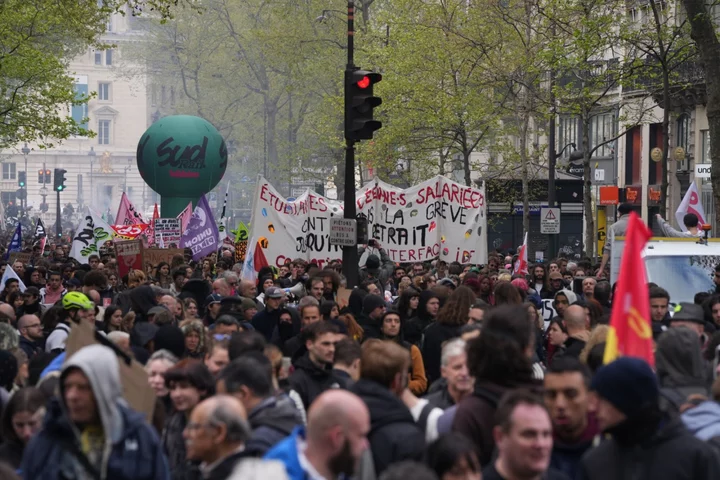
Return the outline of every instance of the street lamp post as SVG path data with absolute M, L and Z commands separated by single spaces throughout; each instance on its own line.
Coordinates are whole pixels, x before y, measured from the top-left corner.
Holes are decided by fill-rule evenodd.
M 124 168 L 124 183 L 123 192 L 127 194 L 127 176 L 128 172 L 132 167 L 132 158 L 128 158 L 128 166 Z
M 350 112 L 352 107 L 350 87 L 352 74 L 357 68 L 354 64 L 354 17 L 355 9 L 354 0 L 348 0 L 347 9 L 347 63 L 345 71 L 344 91 L 345 131 L 346 148 L 345 153 L 344 198 L 344 218 L 356 220 L 355 189 L 355 140 L 349 137 L 349 133 Z M 357 245 L 343 247 L 343 273 L 346 278 L 348 288 L 354 288 L 358 282 L 358 252 Z
M 31 151 L 26 142 L 21 150 L 24 156 L 24 160 L 25 172 L 26 177 L 25 182 L 27 182 L 28 174 L 27 175 L 28 170 L 27 168 L 28 156 Z M 23 205 L 23 215 L 27 217 L 27 185 L 21 187 L 25 190 L 24 194 L 24 198 L 21 198 Z

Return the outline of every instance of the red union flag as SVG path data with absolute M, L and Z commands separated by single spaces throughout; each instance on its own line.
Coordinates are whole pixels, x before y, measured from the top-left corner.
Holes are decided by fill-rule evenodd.
M 650 323 L 649 295 L 646 274 L 642 252 L 648 240 L 652 236 L 651 232 L 634 211 L 630 216 L 625 243 L 613 305 L 610 327 L 604 353 L 604 363 L 611 362 L 620 356 L 629 356 L 642 358 L 654 367 L 652 331 Z

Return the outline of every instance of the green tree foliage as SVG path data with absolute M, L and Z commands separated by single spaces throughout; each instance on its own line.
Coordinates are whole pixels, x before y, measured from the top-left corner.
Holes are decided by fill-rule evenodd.
M 0 148 L 14 146 L 21 142 L 39 141 L 43 146 L 50 146 L 56 141 L 62 140 L 74 135 L 87 135 L 91 134 L 67 115 L 68 106 L 86 103 L 89 97 L 77 97 L 74 91 L 72 73 L 68 71 L 69 62 L 89 47 L 104 48 L 99 37 L 104 31 L 108 15 L 114 12 L 125 12 L 129 4 L 120 0 L 106 0 L 102 2 L 75 0 L 3 0 L 0 5 Z M 153 0 L 144 3 L 138 0 L 130 3 L 130 8 L 140 13 L 139 5 L 143 3 L 145 9 L 166 16 L 177 0 Z

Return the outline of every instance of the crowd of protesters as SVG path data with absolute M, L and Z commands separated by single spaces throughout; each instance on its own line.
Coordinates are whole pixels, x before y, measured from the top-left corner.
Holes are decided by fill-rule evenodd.
M 49 479 L 175 480 L 270 479 L 454 480 L 617 479 L 720 479 L 720 381 L 716 381 L 720 340 L 720 295 L 699 292 L 695 304 L 681 303 L 672 309 L 670 295 L 658 285 L 650 285 L 651 326 L 656 345 L 654 370 L 643 360 L 625 357 L 603 366 L 603 355 L 613 303 L 613 286 L 586 261 L 572 262 L 562 258 L 531 266 L 527 275 L 512 274 L 513 258 L 491 253 L 486 265 L 448 264 L 442 261 L 395 266 L 384 253 L 364 255 L 357 288 L 347 290 L 339 260 L 322 269 L 301 259 L 259 271 L 257 281 L 240 280 L 242 267 L 228 250 L 196 262 L 184 255 L 120 276 L 109 244 L 84 265 L 70 259 L 65 245 L 49 246 L 49 255 L 33 260 L 32 265 L 0 263 L 0 273 L 11 267 L 27 288 L 11 277 L 0 288 L 0 478 Z M 151 416 L 133 410 L 126 398 L 120 362 L 127 355 L 143 365 L 156 400 Z M 66 355 L 65 349 L 74 325 L 91 324 L 104 340 Z M 555 317 L 548 321 L 542 317 L 541 306 L 550 299 Z M 715 280 L 720 293 L 720 266 Z

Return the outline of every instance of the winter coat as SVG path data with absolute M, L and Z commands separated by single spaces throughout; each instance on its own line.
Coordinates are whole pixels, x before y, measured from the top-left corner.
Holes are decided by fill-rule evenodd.
M 449 392 L 447 386 L 447 382 L 443 381 L 442 384 L 442 388 L 438 388 L 431 392 L 427 394 L 424 398 L 428 400 L 431 404 L 438 408 L 445 410 L 456 404 Z M 439 384 L 437 382 L 432 385 Z
M 16 471 L 20 468 L 24 450 L 24 445 L 18 442 L 12 441 L 13 442 L 5 440 L 7 441 L 0 446 L 0 463 L 5 463 L 10 466 Z
M 647 440 L 629 445 L 621 445 L 613 438 L 608 439 L 586 454 L 581 463 L 581 473 L 579 478 L 590 480 L 632 480 L 636 479 L 671 480 L 707 480 L 720 478 L 720 464 L 711 447 L 695 437 L 684 427 L 679 419 L 669 421 Z
M 167 420 L 162 435 L 162 444 L 168 458 L 169 466 L 172 480 L 199 480 L 201 476 L 198 462 L 187 461 L 186 454 L 185 441 L 183 437 L 183 432 L 187 423 L 187 418 L 185 412 L 175 411 Z
M 266 307 L 254 315 L 251 321 L 254 328 L 265 336 L 266 341 L 270 342 L 274 331 L 279 324 L 280 316 L 282 309 L 278 309 L 270 311 Z
M 658 341 L 655 355 L 656 361 L 656 370 L 661 389 L 660 407 L 664 411 L 674 414 L 679 412 L 678 408 L 692 394 L 708 395 L 707 373 L 707 367 L 702 355 L 697 334 L 689 329 L 685 328 L 672 328 L 662 334 Z
M 366 405 L 370 413 L 371 428 L 367 437 L 369 441 L 376 473 L 379 477 L 391 464 L 405 460 L 421 461 L 425 447 L 424 434 L 416 424 L 409 410 L 402 401 L 387 388 L 373 381 L 361 379 L 352 386 L 351 391 L 360 397 Z
M 580 463 L 584 454 L 592 448 L 596 436 L 599 432 L 598 424 L 595 415 L 588 415 L 588 423 L 586 429 L 577 441 L 573 443 L 567 443 L 555 436 L 553 440 L 553 448 L 551 456 L 550 467 L 558 471 L 563 473 L 573 480 L 579 478 Z
M 289 480 L 308 480 L 309 478 L 306 471 L 304 471 L 300 463 L 298 453 L 298 446 L 299 440 L 305 440 L 305 432 L 304 427 L 300 426 L 295 428 L 291 434 L 279 443 L 274 446 L 263 458 L 265 460 L 275 460 L 283 463 Z
M 231 477 L 236 466 L 248 456 L 246 450 L 236 452 L 229 455 L 222 460 L 210 470 L 203 470 L 203 480 L 227 480 Z
M 307 412 L 312 402 L 318 396 L 325 391 L 331 388 L 339 388 L 339 383 L 332 374 L 332 366 L 320 367 L 311 361 L 307 353 L 294 364 L 295 369 L 289 378 L 290 386 L 300 397 Z
M 429 325 L 426 329 L 424 333 L 422 350 L 426 376 L 429 384 L 440 378 L 440 374 L 442 346 L 446 341 L 459 337 L 461 326 L 455 325 L 448 325 L 435 322 Z
M 516 388 L 533 388 L 533 385 L 518 385 L 513 387 L 477 380 L 473 394 L 463 399 L 458 405 L 452 425 L 452 430 L 461 433 L 473 442 L 478 459 L 483 467 L 487 466 L 490 462 L 495 446 L 492 430 L 495 425 L 495 413 L 500 399 L 506 392 Z
M 302 418 L 294 403 L 285 394 L 277 397 L 270 397 L 264 400 L 250 411 L 248 418 L 252 431 L 250 439 L 245 443 L 245 455 L 262 457 L 270 449 L 284 438 L 291 434 L 295 427 L 302 424 Z
M 713 401 L 706 401 L 697 406 L 686 411 L 682 414 L 681 419 L 688 430 L 696 437 L 704 441 L 720 435 L 720 403 Z
M 145 421 L 143 416 L 127 407 L 123 398 L 117 358 L 111 349 L 98 345 L 90 345 L 80 350 L 70 358 L 63 368 L 61 379 L 71 369 L 77 368 L 83 371 L 90 383 L 96 400 L 105 440 L 102 458 L 93 466 L 99 471 L 101 479 L 124 480 L 169 480 L 170 476 L 167 462 L 156 433 Z M 78 457 L 81 453 L 78 427 L 66 415 L 66 407 L 60 404 L 63 398 L 62 391 L 59 398 L 50 402 L 42 430 L 32 438 L 25 450 L 21 467 L 23 478 L 35 480 L 85 479 L 90 478 Z M 68 453 L 70 448 L 76 450 L 77 454 Z

